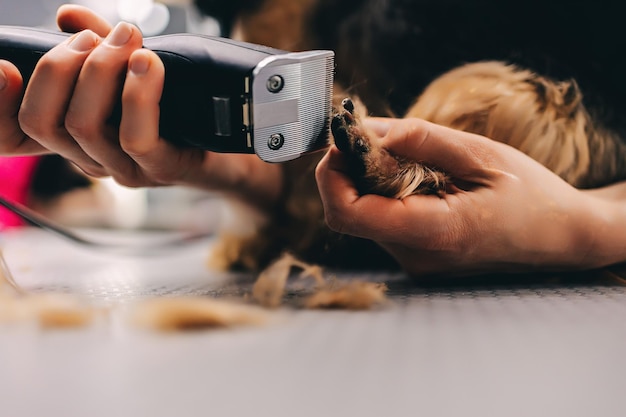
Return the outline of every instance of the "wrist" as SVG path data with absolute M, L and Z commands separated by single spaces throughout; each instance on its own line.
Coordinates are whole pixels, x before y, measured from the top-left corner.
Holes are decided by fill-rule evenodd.
M 573 257 L 572 261 L 580 268 L 588 269 L 599 268 L 626 261 L 626 204 L 621 200 L 603 198 L 594 193 L 581 191 L 583 197 L 579 208 L 581 212 L 579 217 L 572 219 L 576 229 L 576 248 L 586 248 L 582 250 L 573 249 L 572 253 Z
M 513 251 L 519 255 L 513 262 L 519 266 L 524 266 L 530 270 L 551 271 L 582 270 L 599 268 L 620 261 L 618 257 L 626 255 L 626 251 L 618 251 L 612 236 L 619 234 L 616 229 L 620 226 L 620 212 L 611 201 L 599 198 L 589 193 L 571 188 L 570 192 L 559 193 L 559 198 L 539 205 L 543 210 L 534 211 L 530 218 L 522 218 L 522 223 L 512 223 Z M 626 225 L 626 219 L 622 219 L 622 224 Z M 619 241 L 625 238 L 615 236 Z

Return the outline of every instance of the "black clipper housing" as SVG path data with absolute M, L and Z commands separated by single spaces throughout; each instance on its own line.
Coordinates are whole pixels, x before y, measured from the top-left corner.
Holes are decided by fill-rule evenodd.
M 289 52 L 220 37 L 188 34 L 175 34 L 144 38 L 144 47 L 154 51 L 165 64 L 165 82 L 160 107 L 160 132 L 162 137 L 176 145 L 226 153 L 255 153 L 263 160 L 269 162 L 284 162 L 327 146 L 331 106 L 334 65 L 334 52 L 325 50 L 296 52 Z M 68 37 L 67 33 L 22 27 L 0 26 L 0 58 L 16 64 L 27 82 L 41 56 Z M 112 117 L 112 123 L 118 123 L 122 106 L 117 106 Z

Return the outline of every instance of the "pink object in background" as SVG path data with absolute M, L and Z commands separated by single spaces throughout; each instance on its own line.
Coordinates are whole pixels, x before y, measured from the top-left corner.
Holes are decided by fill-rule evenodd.
M 28 204 L 28 199 L 30 187 L 36 167 L 39 161 L 40 157 L 36 156 L 20 156 L 18 157 L 0 157 L 0 195 L 14 203 Z M 24 224 L 23 220 L 18 216 L 3 207 L 0 207 L 0 230 L 12 227 L 19 226 Z

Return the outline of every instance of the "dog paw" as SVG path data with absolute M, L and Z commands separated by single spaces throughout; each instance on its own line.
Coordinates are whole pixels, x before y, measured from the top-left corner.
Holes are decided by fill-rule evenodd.
M 366 142 L 361 131 L 359 123 L 360 119 L 359 115 L 355 113 L 355 107 L 353 101 L 349 98 L 344 98 L 341 104 L 344 110 L 338 111 L 334 116 L 331 122 L 331 129 L 336 145 L 341 152 L 363 154 L 369 150 Z
M 363 180 L 367 173 L 368 160 L 371 154 L 371 148 L 370 141 L 365 132 L 361 124 L 361 116 L 357 113 L 354 102 L 350 98 L 346 98 L 342 100 L 340 109 L 336 110 L 331 122 L 331 132 L 333 136 L 335 144 L 340 151 L 344 153 L 346 157 L 351 178 L 356 182 L 358 186 L 362 185 Z M 367 191 L 362 188 L 361 191 Z
M 413 194 L 433 194 L 441 196 L 445 193 L 448 178 L 443 172 L 430 168 L 418 163 L 393 156 L 379 141 L 372 139 L 361 123 L 361 116 L 354 102 L 349 98 L 345 98 L 341 103 L 341 108 L 336 111 L 331 122 L 331 131 L 337 148 L 345 155 L 347 168 L 347 175 L 352 179 L 357 190 L 362 194 L 376 194 L 396 198 L 403 198 Z

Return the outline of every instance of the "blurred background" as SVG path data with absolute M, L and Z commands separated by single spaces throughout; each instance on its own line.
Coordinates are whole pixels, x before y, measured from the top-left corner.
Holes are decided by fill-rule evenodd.
M 132 189 L 119 186 L 111 180 L 98 180 L 101 189 L 105 189 L 108 203 L 104 208 L 101 202 L 86 202 L 72 210 L 63 212 L 52 219 L 69 226 L 106 227 L 110 228 L 181 229 L 213 233 L 225 216 L 221 199 L 213 193 L 182 187 L 171 187 L 144 189 Z M 0 25 L 27 26 L 56 30 L 56 10 L 63 4 L 76 4 L 89 7 L 114 24 L 122 20 L 133 23 L 139 27 L 145 36 L 150 36 L 186 32 L 208 35 L 217 35 L 221 32 L 217 21 L 198 12 L 191 0 L 172 0 L 166 1 L 138 0 L 0 0 Z M 10 182 L 15 178 L 9 171 L 0 178 L 8 178 Z M 0 171 L 6 168 L 0 160 Z
M 130 21 L 138 25 L 142 30 L 145 36 L 182 32 L 189 32 L 213 35 L 219 33 L 219 27 L 214 19 L 199 14 L 193 5 L 191 0 L 162 0 L 156 2 L 153 0 L 13 0 L 0 0 L 0 25 L 19 25 L 43 27 L 52 29 L 56 28 L 55 21 L 56 10 L 60 5 L 69 3 L 84 5 L 96 11 L 112 23 L 122 20 Z

